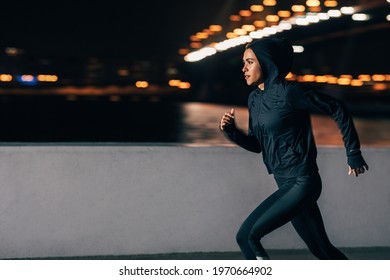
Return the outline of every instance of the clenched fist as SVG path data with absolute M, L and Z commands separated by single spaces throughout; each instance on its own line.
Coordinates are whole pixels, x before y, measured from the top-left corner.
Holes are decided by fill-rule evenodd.
M 233 107 L 230 112 L 226 112 L 221 119 L 220 124 L 220 129 L 223 131 L 230 129 L 235 129 L 236 125 L 235 124 L 235 110 Z

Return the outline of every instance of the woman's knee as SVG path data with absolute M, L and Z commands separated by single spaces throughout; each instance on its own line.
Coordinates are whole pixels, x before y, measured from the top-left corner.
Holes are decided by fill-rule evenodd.
M 236 235 L 236 241 L 241 248 L 249 246 L 253 250 L 257 248 L 257 245 L 260 241 L 260 239 L 258 235 L 252 231 L 248 232 L 243 231 L 239 231 Z
M 260 236 L 255 232 L 251 231 L 248 236 L 247 239 L 248 243 L 254 245 L 255 245 L 260 242 L 261 236 Z
M 236 242 L 240 245 L 247 244 L 248 242 L 248 240 L 249 232 L 246 231 L 242 229 L 241 229 L 237 232 L 236 237 Z

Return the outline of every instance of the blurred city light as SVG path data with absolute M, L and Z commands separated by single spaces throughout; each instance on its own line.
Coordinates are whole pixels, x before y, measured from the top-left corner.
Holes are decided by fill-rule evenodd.
M 241 10 L 239 13 L 240 16 L 243 17 L 250 17 L 252 14 L 253 13 L 249 10 Z
M 172 80 L 171 80 L 167 83 L 171 86 L 174 87 L 179 86 L 179 85 L 181 81 L 179 80 L 174 79 Z
M 243 21 L 241 28 L 237 27 L 226 33 L 226 40 L 220 41 L 216 38 L 213 43 L 208 43 L 206 39 L 210 36 L 195 36 L 198 42 L 192 41 L 190 45 L 193 50 L 181 51 L 186 62 L 194 62 L 199 61 L 218 52 L 222 52 L 234 47 L 247 43 L 255 39 L 259 39 L 264 37 L 271 36 L 283 31 L 292 29 L 296 26 L 307 26 L 347 15 L 352 15 L 352 19 L 356 21 L 368 20 L 369 16 L 362 13 L 355 13 L 355 7 L 347 6 L 337 9 L 338 1 L 325 1 L 324 6 L 330 9 L 326 11 L 321 11 L 320 5 L 320 1 L 316 0 L 309 0 L 305 1 L 306 5 L 298 4 L 291 6 L 291 11 L 283 9 L 277 9 L 272 12 L 269 10 L 276 6 L 276 1 L 263 1 L 263 5 L 251 5 L 248 10 L 240 10 L 238 15 L 230 15 L 230 21 L 237 22 Z M 267 13 L 262 17 L 258 17 L 262 12 Z M 249 16 L 252 20 L 252 24 L 248 24 Z M 253 13 L 256 13 L 256 18 L 253 18 Z
M 337 82 L 338 82 L 339 85 L 346 85 L 344 86 L 349 85 L 351 84 L 351 79 L 346 77 L 340 77 Z
M 342 14 L 340 10 L 330 10 L 329 9 L 328 14 L 330 17 L 334 17 L 336 18 L 341 16 Z
M 317 15 L 320 20 L 328 20 L 330 18 L 328 14 L 326 13 L 318 13 Z
M 11 82 L 13 78 L 12 75 L 8 74 L 0 74 L 0 81 L 3 82 Z
M 41 82 L 57 82 L 58 80 L 58 76 L 54 75 L 43 75 L 41 74 L 37 76 L 37 80 Z
M 381 82 L 386 80 L 386 76 L 385 75 L 375 74 L 373 75 L 372 76 L 372 80 L 377 82 Z
M 342 13 L 346 15 L 350 15 L 354 13 L 355 11 L 356 10 L 352 7 L 343 7 L 340 9 L 341 13 Z
M 239 28 L 237 28 L 233 30 L 233 33 L 237 35 L 238 36 L 242 36 L 247 34 L 247 31 L 243 29 Z
M 275 6 L 276 4 L 276 0 L 263 0 L 263 5 L 266 6 Z
M 137 81 L 135 84 L 137 88 L 147 88 L 149 87 L 149 83 L 146 81 Z
M 373 85 L 373 89 L 376 91 L 383 91 L 387 89 L 387 85 L 383 83 L 377 83 Z
M 218 32 L 222 31 L 222 26 L 220 25 L 210 25 L 209 29 L 213 32 Z
M 267 15 L 266 17 L 266 21 L 274 23 L 274 22 L 278 22 L 280 18 L 278 17 L 280 16 L 274 15 Z
M 277 11 L 279 12 L 277 13 L 279 17 L 286 18 L 290 17 L 291 16 L 291 12 L 286 10 L 279 10 L 281 11 Z
M 15 56 L 21 53 L 22 52 L 18 49 L 14 47 L 8 47 L 6 48 L 5 49 L 5 53 L 9 56 Z
M 324 0 L 324 5 L 327 7 L 336 7 L 338 5 L 337 1 L 331 0 L 326 0 L 325 2 Z
M 371 80 L 371 76 L 366 74 L 360 74 L 362 75 L 358 75 L 358 79 L 362 81 L 363 82 L 370 82 Z
M 354 78 L 353 75 L 343 74 L 337 77 L 329 74 L 327 75 L 317 75 L 311 74 L 301 75 L 297 75 L 291 72 L 286 76 L 286 80 L 292 80 L 292 81 L 296 80 L 301 82 L 314 83 L 318 83 L 337 84 L 342 86 L 346 86 L 350 85 L 356 87 L 367 85 L 371 85 L 380 84 L 374 88 L 377 90 L 382 90 L 387 89 L 387 85 L 384 82 L 390 81 L 390 75 L 384 74 L 375 74 L 373 75 L 361 74 Z M 383 87 L 383 85 L 386 85 L 386 88 Z
M 303 12 L 304 12 L 306 8 L 304 7 L 306 6 L 300 5 L 293 5 L 291 8 L 292 11 L 296 13 Z
M 237 15 L 231 15 L 230 18 L 231 21 L 236 22 L 241 21 L 241 16 Z
M 26 74 L 24 75 L 18 75 L 17 77 L 17 81 L 19 81 L 19 82 L 24 84 L 33 85 L 37 84 L 37 78 L 32 75 Z
M 293 47 L 294 53 L 303 53 L 304 51 L 304 47 L 303 46 L 299 46 L 295 45 Z
M 185 62 L 195 62 L 239 46 L 244 45 L 254 40 L 282 33 L 295 44 L 293 48 L 295 53 L 305 52 L 309 56 L 313 55 L 315 44 L 320 41 L 333 40 L 337 37 L 350 36 L 348 32 L 355 34 L 374 32 L 378 29 L 387 28 L 383 18 L 390 22 L 390 16 L 388 11 L 378 13 L 378 7 L 390 6 L 383 1 L 374 0 L 370 1 L 332 1 L 304 0 L 288 3 L 284 1 L 265 0 L 255 5 L 231 5 L 234 10 L 225 15 L 225 20 L 209 22 L 206 26 L 191 35 L 187 34 L 184 38 L 190 39 L 186 45 L 176 51 L 181 55 Z M 186 71 L 185 67 L 177 67 L 177 73 L 169 73 L 163 69 L 156 67 L 154 79 L 150 79 L 151 66 L 144 67 L 133 66 L 133 61 L 125 63 L 121 62 L 110 63 L 92 56 L 79 64 L 83 67 L 80 72 L 68 70 L 73 68 L 61 65 L 63 61 L 59 62 L 49 57 L 45 57 L 45 52 L 41 57 L 33 59 L 34 53 L 30 51 L 24 55 L 24 49 L 12 45 L 3 49 L 3 54 L 0 66 L 0 80 L 5 88 L 20 85 L 36 85 L 46 87 L 51 83 L 55 86 L 69 85 L 74 82 L 85 85 L 112 83 L 120 83 L 128 85 L 135 85 L 139 88 L 146 88 L 157 83 L 166 85 L 168 79 L 180 77 L 181 71 Z M 346 84 L 348 79 L 350 85 L 357 86 L 378 83 L 389 83 L 387 69 L 371 72 L 361 67 L 355 71 L 350 69 L 346 72 L 353 72 L 354 76 L 349 78 L 326 75 L 325 71 L 331 72 L 333 65 L 327 65 L 321 69 L 316 69 L 314 60 L 301 67 L 301 73 L 315 75 L 304 78 L 292 73 L 290 79 L 310 80 L 317 83 Z M 366 26 L 352 21 L 366 21 L 371 19 Z M 349 28 L 340 28 L 340 23 L 345 24 Z M 162 73 L 166 76 L 161 79 L 156 77 Z M 64 77 L 63 70 L 70 77 Z M 318 24 L 318 29 L 310 26 Z M 171 66 L 166 63 L 165 70 Z M 177 88 L 182 81 L 178 80 Z M 357 76 L 358 71 L 364 73 Z M 28 72 L 30 75 L 21 75 Z M 348 67 L 342 65 L 343 69 Z M 376 72 L 380 74 L 371 75 Z
M 363 84 L 363 82 L 361 80 L 357 79 L 353 79 L 351 82 L 351 86 L 362 86 Z
M 168 86 L 174 87 L 178 87 L 180 89 L 190 89 L 191 85 L 189 82 L 185 82 L 180 80 L 174 79 L 170 80 L 169 80 L 168 84 L 170 85 Z
M 256 30 L 256 27 L 253 25 L 244 25 L 243 24 L 242 29 L 248 32 L 251 32 Z
M 205 48 L 198 50 L 200 51 L 189 53 L 191 54 L 186 55 L 185 60 L 189 62 L 199 61 L 200 60 L 208 56 L 210 56 L 216 53 L 217 50 L 215 48 L 209 47 L 205 47 Z
M 180 89 L 189 89 L 191 85 L 190 84 L 189 82 L 180 82 L 178 86 Z
M 352 15 L 352 19 L 355 21 L 366 21 L 370 19 L 370 16 L 366 14 L 358 13 Z
M 316 0 L 307 0 L 306 3 L 307 6 L 309 7 L 313 7 L 320 6 L 320 1 Z
M 260 12 L 264 11 L 264 6 L 260 5 L 252 5 L 250 8 L 251 11 L 254 12 Z

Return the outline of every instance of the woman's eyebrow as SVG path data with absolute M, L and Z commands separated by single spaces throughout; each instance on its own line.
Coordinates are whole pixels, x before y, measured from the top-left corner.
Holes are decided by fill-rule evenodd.
M 245 59 L 244 58 L 243 62 L 247 61 L 254 60 L 254 59 L 250 57 Z

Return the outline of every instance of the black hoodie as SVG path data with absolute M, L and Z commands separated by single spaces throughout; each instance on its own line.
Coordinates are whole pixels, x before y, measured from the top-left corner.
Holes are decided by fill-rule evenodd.
M 331 116 L 337 123 L 342 133 L 349 165 L 353 168 L 362 167 L 365 163 L 360 151 L 360 143 L 352 119 L 343 103 L 326 95 L 319 94 L 304 88 L 297 82 L 290 82 L 285 80 L 286 74 L 290 71 L 294 49 L 288 41 L 278 38 L 267 38 L 251 42 L 247 47 L 252 49 L 260 63 L 264 85 L 264 92 L 258 88 L 251 92 L 248 99 L 249 119 L 249 126 L 248 137 L 233 126 L 226 130 L 226 136 L 234 142 L 246 149 L 255 152 L 263 152 L 263 160 L 269 173 L 279 177 L 293 177 L 311 174 L 318 171 L 316 160 L 317 152 L 311 126 L 310 113 L 325 113 Z

